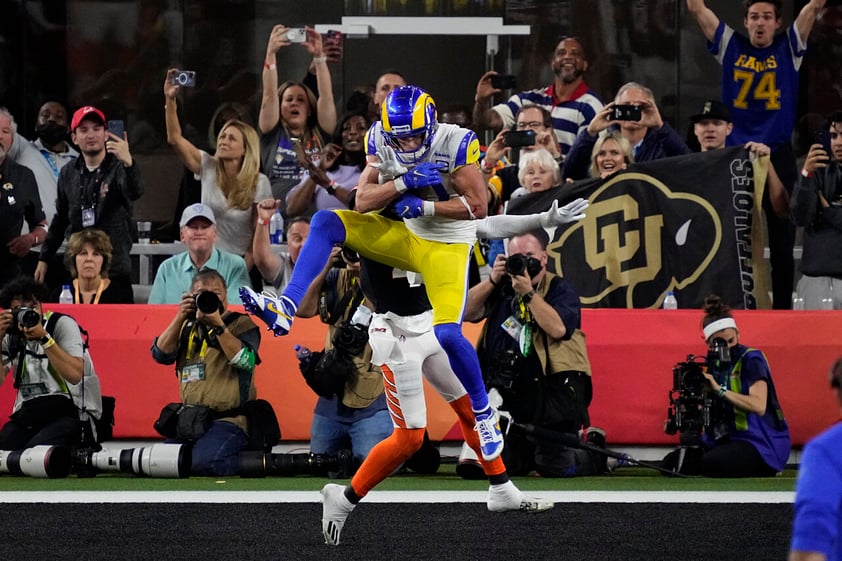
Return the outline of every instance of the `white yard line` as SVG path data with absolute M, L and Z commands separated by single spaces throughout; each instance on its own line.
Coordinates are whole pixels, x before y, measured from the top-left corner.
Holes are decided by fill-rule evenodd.
M 0 503 L 312 503 L 319 502 L 320 496 L 318 491 L 89 491 L 10 491 L 0 493 Z M 794 500 L 794 492 L 771 492 L 631 491 L 526 491 L 527 495 L 533 495 L 559 503 L 778 503 L 791 504 Z M 363 501 L 370 503 L 483 503 L 487 500 L 487 491 L 373 491 Z

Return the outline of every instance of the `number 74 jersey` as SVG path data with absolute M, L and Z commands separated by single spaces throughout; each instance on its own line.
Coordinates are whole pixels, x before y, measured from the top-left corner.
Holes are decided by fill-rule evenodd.
M 728 146 L 742 145 L 749 141 L 763 142 L 773 148 L 789 142 L 795 122 L 798 86 L 798 73 L 806 47 L 793 24 L 784 33 L 778 34 L 768 47 L 759 48 L 752 45 L 747 37 L 735 32 L 733 28 L 720 21 L 713 43 L 708 43 L 708 49 L 722 65 L 722 101 L 730 106 L 734 129 L 727 139 Z

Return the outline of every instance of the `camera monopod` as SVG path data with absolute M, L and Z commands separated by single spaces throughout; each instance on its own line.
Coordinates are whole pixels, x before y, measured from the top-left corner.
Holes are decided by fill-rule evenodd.
M 543 440 L 555 441 L 572 448 L 578 448 L 591 451 L 626 462 L 627 463 L 653 469 L 670 476 L 687 477 L 686 475 L 670 470 L 649 462 L 645 462 L 632 457 L 629 454 L 617 452 L 606 448 L 597 446 L 580 440 L 573 434 L 556 431 L 529 424 L 520 423 L 512 421 L 511 426 L 537 438 Z

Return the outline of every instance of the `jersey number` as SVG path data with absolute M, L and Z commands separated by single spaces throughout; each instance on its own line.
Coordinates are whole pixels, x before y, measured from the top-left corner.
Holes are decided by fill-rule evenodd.
M 781 108 L 780 100 L 781 94 L 780 90 L 776 88 L 776 74 L 773 72 L 765 72 L 760 74 L 756 74 L 752 72 L 740 70 L 734 70 L 734 80 L 740 83 L 740 89 L 733 103 L 735 108 L 744 109 L 748 108 L 747 98 L 750 93 L 754 100 L 765 101 L 765 110 L 777 110 Z M 755 77 L 759 78 L 755 83 Z

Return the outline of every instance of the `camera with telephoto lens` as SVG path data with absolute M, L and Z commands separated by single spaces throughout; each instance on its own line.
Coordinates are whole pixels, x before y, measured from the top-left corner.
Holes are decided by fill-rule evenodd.
M 109 449 L 95 450 L 91 448 L 85 448 L 77 449 L 72 459 L 73 467 L 79 477 L 91 477 L 100 471 L 109 471 L 158 478 L 185 478 L 189 477 L 192 460 L 191 448 L 182 444 L 156 443 L 151 446 L 125 449 Z
M 345 322 L 336 327 L 332 340 L 333 346 L 338 350 L 352 356 L 358 356 L 362 354 L 368 341 L 368 327 L 350 322 Z
M 0 450 L 0 474 L 25 475 L 37 478 L 64 478 L 68 476 L 71 470 L 71 451 L 65 446 L 39 445 L 27 449 L 14 451 Z
M 42 318 L 41 314 L 33 308 L 25 306 L 19 306 L 11 309 L 12 318 L 12 322 L 8 330 L 9 334 L 22 336 L 23 334 L 20 328 L 31 328 L 39 324 Z
M 527 257 L 522 254 L 514 254 L 506 257 L 505 266 L 506 272 L 512 275 L 521 275 L 526 271 L 527 265 Z
M 505 350 L 494 353 L 487 367 L 486 383 L 489 388 L 507 389 L 511 389 L 519 373 L 518 366 L 519 356 L 519 352 L 513 349 L 505 349 Z
M 239 476 L 245 478 L 260 478 L 268 476 L 277 476 L 288 477 L 302 475 L 325 477 L 331 474 L 335 477 L 347 478 L 354 474 L 358 466 L 358 462 L 350 450 L 340 450 L 334 454 L 296 453 L 267 453 L 260 451 L 244 451 L 240 453 L 240 465 Z
M 702 432 L 717 435 L 724 432 L 725 413 L 721 401 L 708 386 L 703 372 L 709 371 L 720 384 L 726 384 L 726 379 L 730 371 L 730 353 L 726 340 L 716 337 L 712 342 L 707 355 L 703 357 L 688 355 L 686 361 L 677 363 L 673 369 L 673 386 L 669 393 L 668 417 L 663 430 L 668 434 L 679 434 L 680 446 L 697 447 L 701 444 Z
M 204 314 L 211 314 L 215 312 L 222 313 L 224 310 L 221 301 L 215 292 L 208 291 L 199 291 L 194 298 L 197 309 Z

